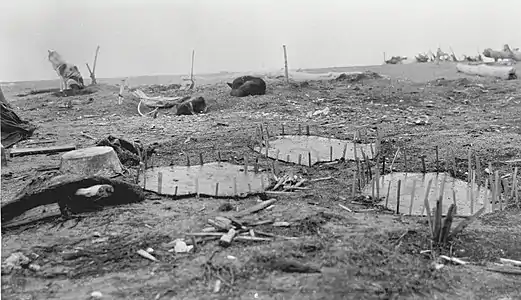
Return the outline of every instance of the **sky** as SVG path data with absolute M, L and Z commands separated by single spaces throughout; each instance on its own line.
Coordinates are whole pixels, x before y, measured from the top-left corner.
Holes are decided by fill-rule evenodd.
M 194 73 L 199 74 L 227 71 L 233 72 L 273 70 L 284 67 L 283 44 L 287 46 L 289 69 L 369 65 L 382 64 L 383 54 L 407 56 L 411 59 L 419 52 L 435 51 L 438 46 L 448 53 L 451 46 L 456 54 L 477 55 L 477 51 L 488 47 L 500 49 L 507 42 L 512 48 L 521 46 L 520 22 L 521 0 L 499 0 L 495 6 L 487 0 L 249 0 L 13 0 L 1 0 L 0 7 L 0 81 L 16 81 L 56 79 L 57 75 L 47 59 L 48 49 L 56 50 L 69 62 L 77 65 L 85 78 L 89 76 L 85 63 L 92 64 L 96 47 L 100 46 L 96 76 L 102 78 L 148 75 L 189 74 L 192 49 L 195 50 Z

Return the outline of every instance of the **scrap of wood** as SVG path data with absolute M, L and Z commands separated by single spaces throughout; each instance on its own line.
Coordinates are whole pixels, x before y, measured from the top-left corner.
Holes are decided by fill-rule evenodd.
M 241 241 L 273 241 L 273 239 L 269 238 L 254 237 L 248 236 L 238 236 L 234 238 L 236 239 L 234 240 Z
M 510 259 L 500 258 L 500 262 L 504 264 L 507 264 L 519 267 L 521 267 L 521 261 L 515 260 Z
M 441 258 L 448 261 L 461 265 L 465 265 L 468 263 L 460 259 L 453 257 L 449 257 L 444 255 L 440 255 L 440 259 Z
M 232 221 L 228 219 L 222 217 L 218 219 L 208 219 L 208 223 L 214 227 L 219 230 L 226 231 L 232 229 Z
M 268 219 L 264 220 L 258 221 L 254 223 L 248 223 L 248 227 L 249 226 L 253 227 L 262 225 L 271 224 L 275 222 L 273 219 Z
M 307 179 L 302 179 L 293 186 L 296 188 L 300 187 L 303 183 L 307 181 Z
M 289 240 L 294 240 L 299 238 L 297 237 L 290 237 L 278 235 L 273 234 L 261 231 L 255 230 L 254 232 L 252 228 L 252 231 L 258 235 L 261 235 L 274 238 L 284 239 Z
M 264 191 L 263 193 L 267 194 L 280 195 L 289 195 L 296 194 L 296 192 L 284 191 Z
M 319 178 L 308 180 L 311 182 L 313 182 L 324 181 L 333 179 L 334 178 L 330 176 L 328 177 Z
M 273 190 L 275 190 L 279 188 L 284 182 L 286 178 L 286 176 L 282 176 L 278 181 L 274 187 Z
M 272 225 L 272 226 L 277 227 L 288 227 L 292 225 L 288 222 L 278 221 L 280 222 L 274 222 Z
M 9 152 L 11 157 L 28 155 L 45 154 L 64 152 L 73 150 L 77 149 L 75 145 L 63 145 L 59 146 L 42 147 L 34 148 L 19 148 L 13 149 Z
M 82 131 L 80 133 L 81 135 L 91 139 L 96 140 L 96 138 Z
M 236 230 L 232 228 L 226 234 L 222 235 L 219 242 L 220 246 L 225 247 L 226 247 L 230 246 L 232 241 L 236 235 L 237 234 Z
M 157 258 L 156 258 L 146 251 L 142 249 L 138 250 L 137 252 L 139 255 L 152 261 L 158 261 Z
M 216 236 L 220 237 L 225 234 L 224 233 L 214 232 L 198 232 L 194 233 L 186 233 L 187 236 L 198 236 L 203 237 Z
M 294 185 L 296 186 L 285 186 L 284 185 L 283 190 L 287 191 L 285 190 L 310 190 L 310 188 L 306 187 L 302 187 L 298 186 Z
M 341 204 L 338 204 L 341 208 L 349 212 L 353 212 L 351 209 Z
M 494 272 L 512 275 L 521 275 L 521 271 L 519 268 L 509 267 L 487 267 L 486 270 Z
M 241 217 L 257 212 L 266 208 L 271 205 L 277 201 L 277 199 L 269 199 L 271 200 L 264 201 L 247 209 L 238 212 L 233 215 L 235 217 Z

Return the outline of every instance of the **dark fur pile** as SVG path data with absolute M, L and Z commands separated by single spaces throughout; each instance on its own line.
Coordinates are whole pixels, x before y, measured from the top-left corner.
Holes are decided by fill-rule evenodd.
M 243 76 L 237 78 L 231 83 L 227 83 L 232 89 L 230 93 L 231 96 L 239 97 L 243 97 L 253 95 L 264 95 L 266 92 L 266 84 L 264 80 L 258 77 L 250 76 Z

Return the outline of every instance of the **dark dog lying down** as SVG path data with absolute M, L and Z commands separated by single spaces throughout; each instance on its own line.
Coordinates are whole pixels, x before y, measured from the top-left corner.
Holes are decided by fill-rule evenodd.
M 177 106 L 176 116 L 177 115 L 191 115 L 196 114 L 203 113 L 207 111 L 207 107 L 206 102 L 204 98 L 200 96 L 195 96 L 197 97 L 188 97 L 181 99 L 180 103 Z
M 264 80 L 258 77 L 250 76 L 244 76 L 236 78 L 232 83 L 227 83 L 232 89 L 230 93 L 231 96 L 241 97 L 253 95 L 264 95 L 266 92 L 266 84 Z

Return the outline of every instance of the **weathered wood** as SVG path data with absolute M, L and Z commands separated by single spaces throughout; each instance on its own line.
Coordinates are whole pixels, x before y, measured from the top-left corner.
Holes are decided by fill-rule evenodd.
M 81 175 L 85 176 L 102 175 L 111 176 L 122 173 L 122 167 L 117 155 L 112 147 L 104 146 L 98 147 L 91 147 L 68 152 L 63 155 L 61 159 L 60 171 L 64 173 Z
M 486 77 L 493 77 L 502 79 L 507 80 L 512 79 L 516 79 L 517 77 L 515 68 L 510 66 L 497 66 L 482 64 L 477 65 L 473 65 L 458 63 L 456 66 L 458 72 L 461 72 L 470 75 L 476 75 Z
M 219 230 L 226 231 L 232 229 L 232 221 L 228 219 L 221 217 L 219 217 L 214 220 L 215 219 L 208 219 L 208 223 L 214 227 Z
M 225 234 L 221 237 L 219 243 L 222 247 L 226 247 L 230 246 L 232 241 L 237 233 L 235 229 L 232 228 Z
M 99 184 L 101 185 L 96 185 L 86 188 L 81 188 L 77 190 L 75 194 L 76 196 L 95 197 L 106 197 L 110 196 L 113 192 L 113 190 L 114 190 L 112 186 L 107 184 Z
M 43 147 L 33 148 L 19 148 L 13 149 L 9 152 L 11 157 L 28 155 L 45 154 L 49 154 L 69 151 L 77 149 L 75 145 L 60 145 L 58 146 Z
M 266 208 L 271 205 L 277 201 L 277 199 L 269 199 L 271 200 L 264 201 L 260 203 L 242 211 L 238 212 L 234 214 L 234 217 L 241 217 L 257 212 Z

